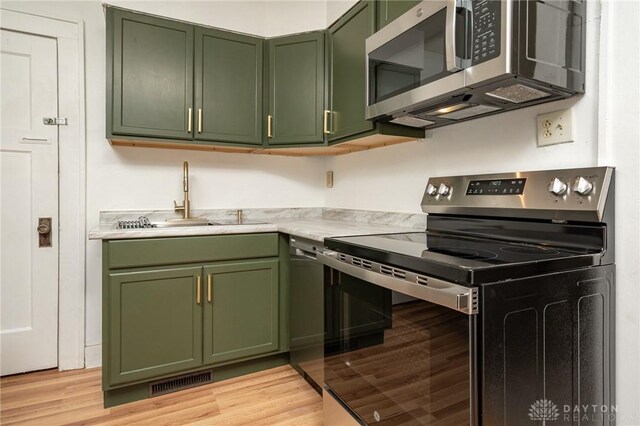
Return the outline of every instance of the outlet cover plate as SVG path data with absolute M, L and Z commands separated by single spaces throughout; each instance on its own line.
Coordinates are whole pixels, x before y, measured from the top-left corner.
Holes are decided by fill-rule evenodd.
M 326 187 L 329 188 L 333 188 L 334 179 L 333 175 L 333 171 L 327 171 L 326 174 Z
M 543 114 L 537 116 L 537 143 L 538 147 L 546 146 L 565 143 L 569 143 L 573 142 L 572 112 L 570 108 L 569 110 L 559 111 Z

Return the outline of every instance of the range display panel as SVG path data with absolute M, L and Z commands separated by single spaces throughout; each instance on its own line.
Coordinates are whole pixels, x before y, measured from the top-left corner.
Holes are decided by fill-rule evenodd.
M 470 181 L 467 190 L 466 195 L 522 195 L 524 192 L 526 182 L 526 178 L 519 178 L 517 179 L 506 179 L 484 180 L 474 180 Z

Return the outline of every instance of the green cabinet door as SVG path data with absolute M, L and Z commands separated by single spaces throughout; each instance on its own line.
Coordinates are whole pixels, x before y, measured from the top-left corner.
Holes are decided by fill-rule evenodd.
M 187 267 L 161 270 L 149 270 L 134 272 L 112 273 L 108 274 L 108 308 L 109 322 L 108 349 L 109 359 L 104 361 L 109 369 L 110 385 L 114 385 L 168 374 L 200 366 L 202 362 L 202 299 L 198 305 L 197 297 L 198 291 L 197 287 L 201 282 L 202 267 Z
M 329 90 L 331 117 L 329 142 L 374 129 L 374 123 L 365 119 L 366 95 L 366 56 L 365 41 L 374 31 L 374 6 L 372 1 L 365 0 L 360 2 L 346 14 L 330 27 L 328 31 L 329 47 L 330 75 Z
M 278 259 L 273 260 L 243 261 L 205 266 L 204 273 L 206 288 L 204 295 L 204 327 L 203 331 L 204 365 L 221 363 L 278 351 L 279 321 L 278 299 L 279 294 L 278 267 Z
M 269 62 L 268 69 L 269 81 L 268 100 L 269 106 L 267 124 L 267 139 L 269 145 L 282 145 L 319 144 L 323 143 L 324 70 L 324 32 L 319 32 L 308 33 L 269 40 Z
M 195 79 L 196 125 L 195 140 L 202 140 L 262 145 L 262 101 L 263 39 L 217 30 L 197 27 L 195 34 Z
M 107 8 L 107 23 L 109 27 L 107 45 L 107 116 L 108 126 L 107 133 L 178 139 L 191 139 L 188 121 L 193 102 L 193 26 L 179 22 L 152 17 L 111 8 Z
M 421 1 L 419 0 L 375 0 L 376 6 L 376 30 L 379 30 L 406 12 Z

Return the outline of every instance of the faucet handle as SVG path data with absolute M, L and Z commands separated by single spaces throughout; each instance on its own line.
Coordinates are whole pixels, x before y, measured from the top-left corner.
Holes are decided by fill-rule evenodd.
M 180 205 L 179 206 L 175 200 L 174 201 L 174 211 L 184 211 L 185 207 L 184 208 L 184 204 Z

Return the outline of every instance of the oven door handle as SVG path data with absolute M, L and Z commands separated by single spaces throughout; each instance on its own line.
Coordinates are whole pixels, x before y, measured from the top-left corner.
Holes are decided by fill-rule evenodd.
M 338 259 L 338 253 L 331 251 L 325 251 L 317 254 L 317 260 L 324 265 L 354 277 L 385 288 L 432 303 L 456 310 L 469 315 L 478 314 L 478 304 L 477 289 L 463 286 L 435 278 L 420 276 L 422 280 L 426 280 L 426 284 L 417 284 L 418 274 L 402 271 L 406 274 L 404 279 L 387 275 L 376 271 L 381 265 L 371 262 L 371 269 L 366 269 L 362 267 L 347 263 Z M 414 282 L 408 281 L 414 278 Z

